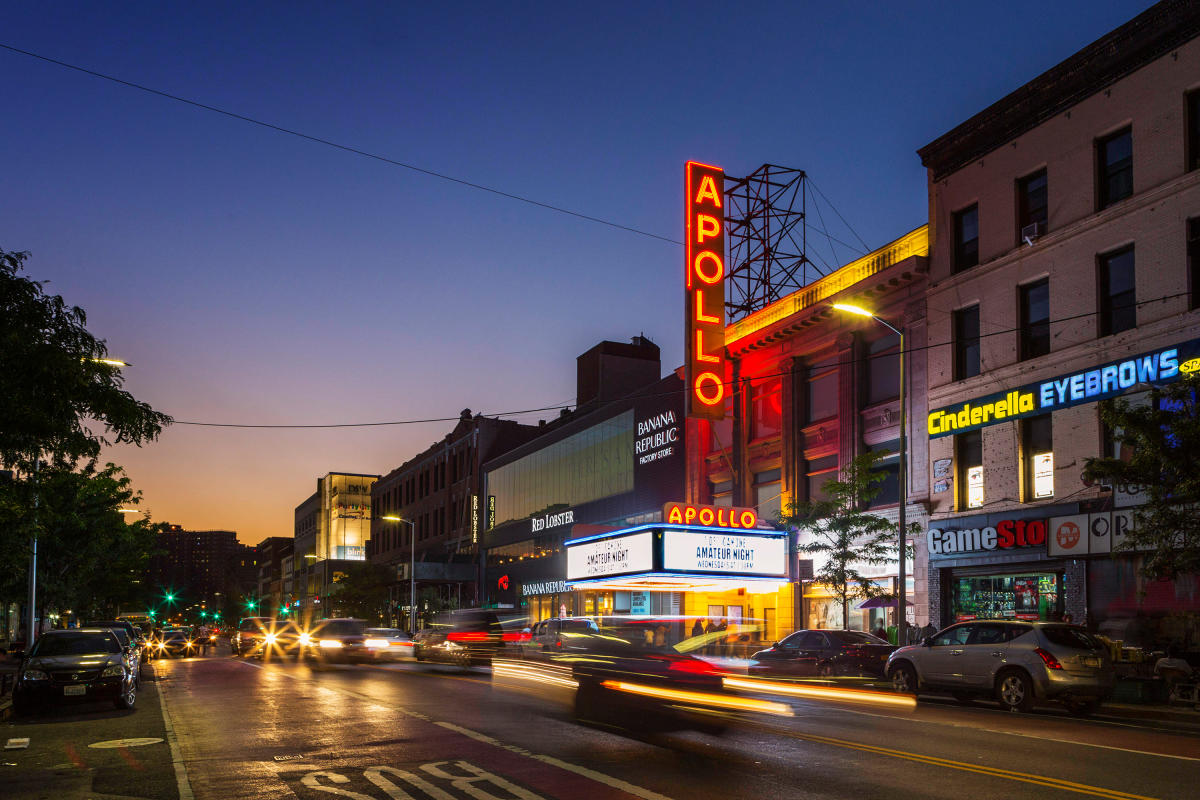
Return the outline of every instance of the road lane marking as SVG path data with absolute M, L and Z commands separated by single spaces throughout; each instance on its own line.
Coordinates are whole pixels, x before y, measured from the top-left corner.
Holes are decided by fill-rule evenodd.
M 1191 761 L 1200 761 L 1200 757 L 1133 749 L 1079 740 L 1056 738 L 1033 732 L 1025 732 L 984 727 L 980 725 L 947 720 L 925 719 L 916 716 L 908 717 L 849 709 L 837 708 L 838 713 L 843 713 L 889 720 L 904 720 L 924 724 L 967 729 L 974 732 L 982 732 L 1026 738 L 1041 741 L 1096 748 L 1141 755 Z M 1171 728 L 1147 727 L 1103 720 L 1075 720 L 1076 723 L 1082 723 L 1127 728 L 1134 730 L 1177 734 L 1180 732 Z M 797 719 L 804 719 L 803 715 L 798 714 Z
M 487 735 L 447 722 L 435 721 L 434 724 L 476 740 L 574 773 L 645 800 L 671 800 L 666 796 L 597 771 L 550 756 L 532 752 L 514 745 L 510 745 Z
M 768 726 L 755 725 L 760 730 L 777 732 L 792 738 L 880 755 L 898 758 L 926 764 L 1036 785 L 1116 800 L 1155 800 L 1149 797 L 1048 777 L 957 761 L 828 737 L 782 730 Z
M 188 778 L 186 769 L 171 720 L 168 711 L 165 691 L 159 691 L 158 696 L 167 736 L 166 736 L 177 781 L 179 800 L 194 800 L 194 794 Z
M 672 800 L 669 797 L 600 772 L 547 755 L 535 753 L 515 745 L 510 745 L 487 735 L 457 725 L 453 723 L 434 720 L 424 714 L 396 706 L 392 706 L 388 709 L 424 721 L 431 722 L 438 726 L 513 753 L 518 754 L 587 778 L 644 800 Z M 375 705 L 379 705 L 379 698 L 340 688 L 333 691 L 367 701 Z M 278 673 L 298 681 L 304 678 L 286 673 Z M 242 661 L 237 663 L 243 663 L 263 670 L 263 666 Z M 473 682 L 484 682 L 468 678 L 456 678 Z

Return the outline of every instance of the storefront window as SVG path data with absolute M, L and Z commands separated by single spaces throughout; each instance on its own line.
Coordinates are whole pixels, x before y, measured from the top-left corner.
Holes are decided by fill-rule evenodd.
M 823 487 L 827 481 L 837 477 L 838 457 L 835 455 L 808 461 L 807 484 L 808 499 L 814 501 L 828 499 Z
M 1024 466 L 1026 498 L 1033 500 L 1045 499 L 1054 496 L 1054 463 L 1051 415 L 1046 414 L 1021 421 L 1022 446 L 1025 461 Z
M 723 419 L 709 422 L 710 440 L 710 449 L 714 451 L 721 451 L 732 447 L 734 408 L 734 396 L 732 395 L 725 399 L 725 410 Z
M 809 370 L 809 377 L 806 387 L 805 420 L 807 425 L 837 416 L 838 394 L 837 359 L 830 359 L 811 366 Z
M 882 458 L 876 462 L 876 472 L 881 473 L 885 476 L 883 481 L 875 486 L 879 489 L 879 494 L 869 503 L 872 508 L 898 504 L 899 500 L 899 440 L 894 440 L 869 447 L 869 451 L 884 454 Z
M 769 522 L 773 522 L 777 519 L 781 509 L 781 469 L 775 469 L 754 474 L 755 505 L 760 519 Z
M 957 477 L 959 501 L 960 508 L 978 508 L 984 504 L 984 492 L 982 454 L 982 432 L 978 430 L 958 435 L 955 438 L 958 473 Z
M 1044 574 L 965 577 L 955 579 L 953 585 L 952 610 L 956 621 L 979 619 L 999 619 L 1052 620 L 1061 618 L 1060 575 L 1051 573 Z
M 755 382 L 752 388 L 752 438 L 757 439 L 779 435 L 782 430 L 782 378 L 777 376 Z
M 732 507 L 733 503 L 732 492 L 733 488 L 733 484 L 732 480 L 717 482 L 711 482 L 711 487 L 712 503 L 714 506 L 727 507 Z

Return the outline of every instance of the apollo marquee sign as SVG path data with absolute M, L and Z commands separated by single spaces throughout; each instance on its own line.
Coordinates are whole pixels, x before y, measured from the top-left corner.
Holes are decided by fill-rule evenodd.
M 724 337 L 725 321 L 725 256 L 724 171 L 720 168 L 689 161 L 685 167 L 685 379 L 687 384 L 686 415 L 714 420 L 723 419 L 726 393 L 725 374 L 726 361 Z
M 928 434 L 931 439 L 1118 396 L 1139 384 L 1157 384 L 1176 380 L 1183 374 L 1200 371 L 1200 338 L 1035 383 L 936 409 L 928 415 Z

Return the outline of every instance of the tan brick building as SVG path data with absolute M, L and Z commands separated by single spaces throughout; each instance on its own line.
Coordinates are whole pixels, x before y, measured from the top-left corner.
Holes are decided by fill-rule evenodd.
M 1200 5 L 1165 1 L 1084 49 L 918 151 L 928 171 L 931 239 L 927 349 L 930 512 L 930 605 L 935 624 L 978 616 L 1055 617 L 1068 613 L 1120 638 L 1174 638 L 1164 627 L 1196 626 L 1197 608 L 1182 608 L 1170 592 L 1138 599 L 1137 557 L 1109 555 L 1108 524 L 1122 498 L 1107 488 L 1083 485 L 1083 462 L 1110 447 L 1098 418 L 1096 401 L 1178 373 L 1170 366 L 1194 355 L 1200 334 L 1200 259 L 1197 249 L 1200 232 Z M 1068 548 L 1054 536 L 1055 518 L 1101 519 L 1082 541 Z

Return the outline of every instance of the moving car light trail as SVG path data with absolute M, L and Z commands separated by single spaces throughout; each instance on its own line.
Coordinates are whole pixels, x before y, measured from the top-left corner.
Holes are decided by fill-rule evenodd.
M 779 716 L 792 716 L 793 712 L 788 706 L 781 703 L 734 696 L 728 696 L 704 692 L 689 691 L 618 681 L 606 680 L 600 684 L 605 688 L 665 700 L 724 709 L 755 712 Z
M 830 687 L 747 679 L 732 677 L 724 677 L 723 684 L 726 689 L 741 690 L 770 694 L 779 694 L 815 700 L 826 700 L 885 706 L 913 710 L 916 706 L 916 696 L 894 694 L 869 690 Z

